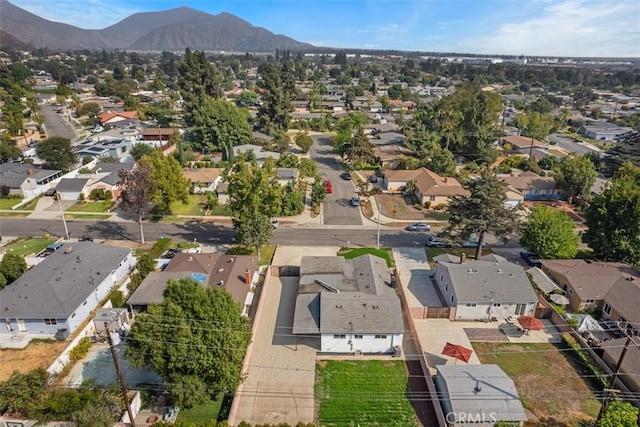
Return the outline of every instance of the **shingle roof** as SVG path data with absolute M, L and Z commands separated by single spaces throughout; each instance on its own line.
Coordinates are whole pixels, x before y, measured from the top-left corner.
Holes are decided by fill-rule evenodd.
M 640 273 L 632 267 L 622 263 L 592 261 L 591 263 L 581 259 L 554 259 L 552 260 L 541 260 L 543 268 L 565 276 L 570 283 L 568 283 L 581 299 L 593 299 L 600 300 L 621 277 L 633 276 L 636 280 L 640 280 Z
M 624 278 L 619 278 L 616 282 L 606 294 L 603 299 L 607 303 L 615 309 L 627 321 L 634 323 L 639 330 L 640 328 L 640 279 L 636 279 L 630 280 L 631 276 Z
M 21 277 L 0 292 L 0 311 L 3 317 L 36 318 L 50 317 L 55 318 L 67 318 L 98 286 L 130 253 L 132 249 L 115 247 L 89 242 L 78 242 L 73 244 L 67 243 L 36 266 L 29 270 Z M 68 247 L 73 247 L 73 252 L 65 253 Z
M 127 300 L 127 304 L 134 306 L 145 306 L 153 303 L 156 304 L 160 304 L 164 298 L 163 294 L 167 286 L 169 280 L 176 280 L 190 276 L 190 272 L 179 271 L 167 272 L 168 271 L 158 272 L 153 271 L 149 273 Z
M 419 169 L 420 173 L 416 177 L 416 187 L 423 196 L 454 196 L 456 195 L 465 196 L 469 195 L 469 191 L 462 187 L 462 186 L 455 178 L 449 177 L 443 177 L 425 168 Z
M 36 182 L 40 181 L 60 173 L 60 170 L 39 169 L 32 165 L 16 163 L 2 163 L 0 166 L 0 180 L 2 184 L 12 188 L 19 188 L 27 178 L 32 178 L 36 180 Z
M 521 402 L 513 380 L 497 365 L 491 364 L 483 364 L 479 365 L 438 365 L 436 381 L 442 398 L 450 407 L 450 411 L 454 416 L 484 414 L 484 420 L 492 424 L 494 420 L 507 421 L 524 421 L 528 419 Z M 446 418 L 449 422 L 454 420 Z
M 480 301 L 485 302 L 492 298 L 496 302 L 528 303 L 537 302 L 537 298 L 532 286 L 523 268 L 506 260 L 502 257 L 492 254 L 476 260 L 468 260 L 464 263 L 452 262 L 449 257 L 439 256 L 434 258 L 437 264 L 437 271 L 441 268 L 447 271 L 452 281 L 451 285 L 456 296 L 458 302 L 475 302 Z
M 222 173 L 223 169 L 219 168 L 195 168 L 193 169 L 187 169 L 183 170 L 183 176 L 193 183 L 199 183 L 197 182 L 207 183 L 211 183 L 218 179 Z
M 320 292 L 320 333 L 326 334 L 343 333 L 347 332 L 369 334 L 387 333 L 392 334 L 402 334 L 404 330 L 400 300 L 396 297 L 380 297 L 354 292 L 347 292 L 338 294 L 329 292 Z
M 79 192 L 83 190 L 89 180 L 88 178 L 62 178 L 55 188 L 59 192 Z
M 508 135 L 510 136 L 505 136 L 501 138 L 502 142 L 511 144 L 514 148 L 530 148 L 532 143 L 532 138 L 528 137 L 512 135 Z M 538 140 L 533 139 L 533 143 L 534 147 L 537 146 L 546 146 L 546 144 Z
M 554 177 L 542 177 L 530 171 L 526 171 L 518 176 L 510 176 L 502 178 L 506 185 L 520 191 L 531 189 L 556 189 L 556 183 Z
M 539 267 L 533 267 L 525 271 L 530 275 L 532 279 L 535 283 L 545 294 L 550 293 L 560 288 L 552 281 Z

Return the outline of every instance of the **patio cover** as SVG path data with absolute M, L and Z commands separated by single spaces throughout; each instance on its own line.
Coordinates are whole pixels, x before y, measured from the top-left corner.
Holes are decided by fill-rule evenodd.
M 539 267 L 533 267 L 525 271 L 530 274 L 537 287 L 547 294 L 560 289 Z

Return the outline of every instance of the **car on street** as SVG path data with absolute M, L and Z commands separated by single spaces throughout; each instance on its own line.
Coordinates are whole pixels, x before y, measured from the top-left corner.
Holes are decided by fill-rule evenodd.
M 373 183 L 377 183 L 378 182 L 378 178 L 377 175 L 371 175 L 369 178 L 369 182 Z
M 522 259 L 528 266 L 535 267 L 541 267 L 542 265 L 541 263 L 538 255 L 534 253 L 527 251 L 521 251 L 519 255 Z
M 324 182 L 324 186 L 327 194 L 328 192 L 328 194 L 332 193 L 332 185 L 331 181 L 327 180 L 325 181 Z
M 438 237 L 434 236 L 430 236 L 427 240 L 426 245 L 427 247 L 438 248 L 449 248 L 453 246 L 453 245 L 450 241 L 442 239 Z
M 356 206 L 356 207 L 361 205 L 360 203 L 360 199 L 358 197 L 354 197 L 350 199 L 350 202 L 351 206 Z
M 352 178 L 352 177 L 348 172 L 344 172 L 339 176 L 344 180 L 351 180 Z
M 470 238 L 466 240 L 465 240 L 463 244 L 462 245 L 463 248 L 477 248 L 479 244 L 479 243 L 478 239 L 474 238 Z
M 431 227 L 429 224 L 425 223 L 415 223 L 405 227 L 405 230 L 410 231 L 422 232 L 426 231 L 430 231 Z

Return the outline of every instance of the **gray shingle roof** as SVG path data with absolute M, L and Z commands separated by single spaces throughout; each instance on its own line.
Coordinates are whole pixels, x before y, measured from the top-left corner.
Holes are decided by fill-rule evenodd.
M 452 286 L 458 302 L 468 302 L 487 301 L 490 297 L 496 302 L 528 303 L 537 302 L 537 298 L 532 286 L 523 268 L 520 266 L 507 261 L 502 257 L 493 254 L 484 256 L 477 260 L 468 260 L 464 263 L 454 262 L 447 256 L 438 256 L 433 259 L 438 263 L 437 270 L 441 268 L 448 271 Z
M 89 180 L 88 178 L 62 178 L 55 188 L 59 192 L 79 192 L 83 190 Z
M 527 273 L 531 275 L 531 277 L 535 283 L 545 294 L 550 293 L 554 291 L 560 289 L 539 267 L 533 267 L 529 269 L 528 268 Z
M 118 248 L 90 242 L 78 242 L 71 244 L 67 243 L 57 251 L 50 255 L 39 264 L 28 271 L 21 277 L 0 292 L 0 312 L 2 317 L 37 318 L 68 318 L 73 312 L 98 286 L 132 251 L 128 248 Z M 65 251 L 69 246 L 73 247 L 73 252 L 67 254 Z
M 163 295 L 169 280 L 177 280 L 181 278 L 190 276 L 191 272 L 178 271 L 170 272 L 164 271 L 162 272 L 150 272 L 144 280 L 127 300 L 127 304 L 134 306 L 145 306 L 153 303 L 158 304 L 162 302 L 164 297 Z
M 514 383 L 499 366 L 491 364 L 483 364 L 481 365 L 437 365 L 437 373 L 436 382 L 445 407 L 451 405 L 444 412 L 450 411 L 454 414 L 485 414 L 484 419 L 492 424 L 494 420 L 506 421 L 526 421 L 527 418 Z M 496 418 L 491 419 L 492 413 Z
M 388 297 L 379 297 L 358 292 L 351 292 L 338 294 L 329 292 L 321 292 L 320 297 L 320 333 L 326 334 L 351 332 L 367 334 L 392 333 L 401 334 L 404 330 L 400 300 L 395 295 Z

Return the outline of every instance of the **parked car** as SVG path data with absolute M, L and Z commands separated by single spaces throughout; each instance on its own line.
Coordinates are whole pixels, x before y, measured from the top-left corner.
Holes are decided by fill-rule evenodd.
M 369 181 L 372 183 L 376 183 L 378 182 L 378 178 L 377 175 L 372 175 L 369 177 Z
M 86 241 L 93 242 L 93 238 L 91 236 L 87 235 L 82 235 L 79 239 L 79 241 Z
M 277 218 L 272 218 L 271 220 L 271 224 L 273 229 L 277 229 L 279 227 L 279 223 Z
M 350 202 L 351 206 L 356 206 L 356 207 L 361 205 L 358 197 L 354 197 L 350 199 Z
M 56 194 L 57 190 L 54 188 L 50 188 L 46 190 L 44 194 L 46 196 L 54 196 Z
M 478 239 L 474 238 L 470 238 L 466 240 L 462 245 L 463 248 L 477 248 L 479 244 L 479 243 Z
M 332 185 L 331 181 L 327 180 L 325 181 L 324 182 L 324 186 L 327 194 L 328 193 L 332 193 Z
M 425 223 L 415 223 L 405 227 L 405 230 L 410 231 L 417 231 L 419 232 L 430 231 L 431 227 L 429 224 Z
M 352 178 L 352 177 L 349 173 L 345 172 L 344 172 L 339 176 L 344 180 L 351 180 Z
M 520 252 L 520 256 L 526 263 L 526 264 L 532 267 L 541 267 L 542 265 L 537 254 L 527 251 L 522 251 Z
M 427 240 L 426 245 L 427 247 L 440 248 L 448 248 L 453 246 L 451 242 L 434 236 L 430 236 Z

